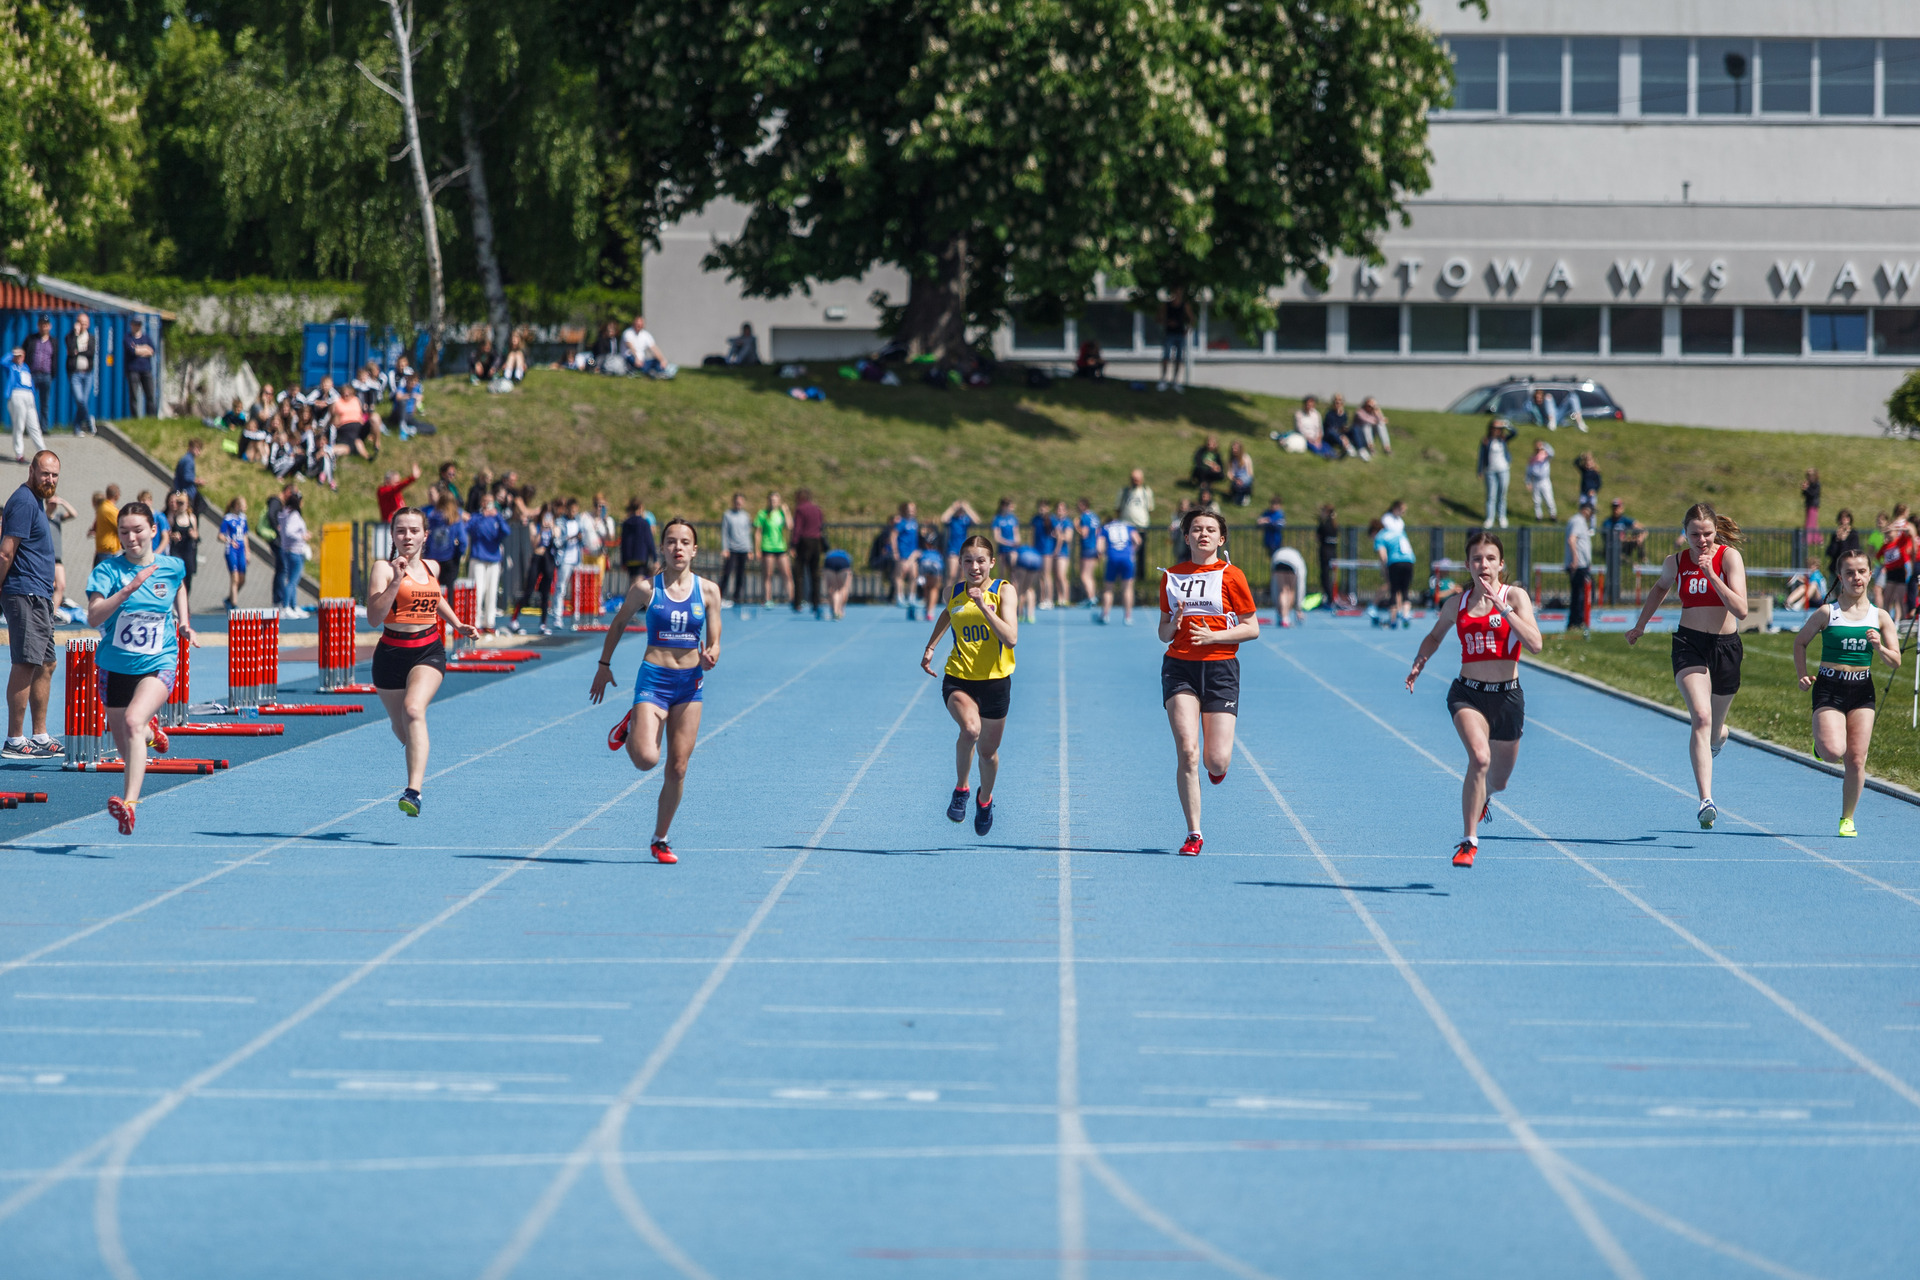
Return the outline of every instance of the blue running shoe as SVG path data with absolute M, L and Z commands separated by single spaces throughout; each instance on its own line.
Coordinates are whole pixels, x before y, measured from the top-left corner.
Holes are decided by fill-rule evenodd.
M 420 793 L 411 788 L 404 790 L 398 802 L 399 809 L 408 816 L 413 817 L 419 816 L 421 805 L 421 798 Z
M 968 798 L 970 794 L 970 788 L 955 788 L 946 811 L 946 815 L 953 823 L 959 823 L 964 820 Z
M 974 821 L 974 829 L 977 836 L 985 836 L 991 829 L 993 822 L 993 805 L 991 799 L 984 799 L 977 805 Z

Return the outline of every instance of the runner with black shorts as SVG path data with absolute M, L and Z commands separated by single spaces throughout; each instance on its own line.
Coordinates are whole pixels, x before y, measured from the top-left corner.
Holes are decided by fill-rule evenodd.
M 1718 814 L 1711 797 L 1713 761 L 1727 740 L 1727 711 L 1740 686 L 1743 647 L 1736 628 L 1749 611 L 1744 561 L 1736 548 L 1740 540 L 1739 525 L 1704 502 L 1689 507 L 1683 521 L 1688 548 L 1668 556 L 1634 626 L 1625 633 L 1628 646 L 1636 644 L 1664 598 L 1677 589 L 1682 609 L 1672 643 L 1673 676 L 1691 715 L 1690 757 L 1700 800 L 1697 816 L 1701 829 L 1711 829 Z
M 1504 584 L 1504 547 L 1497 534 L 1478 529 L 1469 536 L 1466 557 L 1470 586 L 1446 599 L 1428 636 L 1424 638 L 1405 683 L 1409 693 L 1450 627 L 1456 631 L 1461 645 L 1461 674 L 1449 688 L 1446 706 L 1468 755 L 1468 768 L 1463 778 L 1462 799 L 1463 837 L 1456 847 L 1452 865 L 1471 869 L 1478 849 L 1477 827 L 1491 817 L 1490 796 L 1504 790 L 1515 766 L 1524 724 L 1524 699 L 1517 673 L 1521 648 L 1540 653 L 1544 643 L 1529 596 L 1521 587 Z
M 1920 540 L 1915 537 L 1910 508 L 1904 503 L 1895 506 L 1880 552 L 1884 588 L 1881 599 L 1896 625 L 1908 614 L 1917 563 L 1920 559 Z
M 993 791 L 998 769 L 998 751 L 1009 707 L 1019 623 L 1019 591 L 1012 583 L 990 577 L 994 562 L 994 544 L 982 535 L 969 535 L 960 549 L 960 581 L 949 592 L 946 608 L 939 612 L 920 663 L 930 676 L 939 637 L 951 627 L 954 643 L 943 673 L 942 698 L 959 729 L 955 752 L 957 780 L 945 815 L 956 824 L 964 819 L 974 754 L 979 753 L 979 786 L 974 823 L 976 833 L 984 837 L 993 826 Z
M 1230 765 L 1240 701 L 1237 644 L 1259 638 L 1258 608 L 1245 574 L 1221 556 L 1226 537 L 1223 518 L 1210 511 L 1196 508 L 1182 517 L 1181 531 L 1190 556 L 1164 572 L 1160 594 L 1159 639 L 1170 644 L 1162 661 L 1161 690 L 1177 754 L 1176 782 L 1188 833 L 1178 852 L 1183 856 L 1199 855 L 1202 845 L 1199 767 L 1203 759 L 1212 784 L 1222 783 Z
M 427 519 L 422 509 L 409 507 L 396 511 L 389 523 L 393 557 L 372 564 L 366 613 L 370 624 L 384 627 L 372 660 L 372 681 L 387 712 L 394 735 L 405 747 L 408 779 L 397 806 L 408 816 L 419 816 L 429 746 L 426 709 L 443 681 L 447 660 L 441 624 L 451 625 L 467 640 L 478 639 L 478 628 L 461 622 L 446 601 L 439 580 L 437 563 L 420 558 L 427 539 Z
M 1801 688 L 1812 690 L 1812 727 L 1815 755 L 1828 763 L 1844 762 L 1842 809 L 1837 835 L 1850 838 L 1857 835 L 1853 816 L 1864 786 L 1865 767 L 1876 715 L 1872 663 L 1875 654 L 1897 669 L 1901 658 L 1896 624 L 1889 612 L 1875 605 L 1869 595 L 1873 570 L 1869 555 L 1859 548 L 1844 551 L 1836 563 L 1836 599 L 1812 612 L 1795 639 L 1794 656 Z M 1807 674 L 1806 651 L 1817 634 L 1822 641 L 1817 676 Z

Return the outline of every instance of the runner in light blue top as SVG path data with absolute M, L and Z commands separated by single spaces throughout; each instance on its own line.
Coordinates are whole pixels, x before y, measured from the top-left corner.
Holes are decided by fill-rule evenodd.
M 177 673 L 179 636 L 193 643 L 185 585 L 186 563 L 174 557 L 157 555 L 154 545 L 157 529 L 150 507 L 137 501 L 121 507 L 116 525 L 122 552 L 96 564 L 87 582 L 88 623 L 101 631 L 97 654 L 99 692 L 112 735 L 125 763 L 125 796 L 109 798 L 108 808 L 123 835 L 132 835 L 149 743 L 163 753 L 169 744 L 158 726 L 157 712 L 171 694 Z
M 1410 591 L 1416 559 L 1412 544 L 1406 532 L 1405 517 L 1406 503 L 1398 499 L 1384 516 L 1376 521 L 1372 542 L 1375 554 L 1385 569 L 1392 601 L 1383 625 L 1411 627 Z

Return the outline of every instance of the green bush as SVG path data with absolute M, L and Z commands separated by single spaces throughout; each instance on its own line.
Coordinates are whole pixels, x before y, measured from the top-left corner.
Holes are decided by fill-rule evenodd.
M 1920 370 L 1915 370 L 1908 375 L 1888 399 L 1887 406 L 1891 425 L 1910 431 L 1920 430 Z

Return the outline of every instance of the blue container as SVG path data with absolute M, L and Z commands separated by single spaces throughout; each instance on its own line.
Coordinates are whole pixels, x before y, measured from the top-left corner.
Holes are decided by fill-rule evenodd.
M 368 333 L 366 324 L 347 322 L 308 323 L 304 327 L 303 356 L 301 370 L 301 385 L 305 388 L 316 387 L 324 376 L 332 376 L 337 387 L 349 383 L 368 359 Z
M 56 346 L 54 376 L 48 403 L 41 405 L 42 430 L 50 434 L 56 427 L 71 427 L 76 421 L 76 402 L 70 380 L 65 371 L 65 336 L 73 329 L 75 317 L 85 313 L 98 340 L 98 360 L 87 406 L 95 419 L 120 420 L 131 415 L 132 398 L 125 371 L 124 354 L 130 322 L 137 317 L 144 320 L 150 340 L 163 334 L 159 315 L 106 311 L 0 309 L 0 354 L 22 344 L 28 335 L 35 331 L 42 314 L 50 318 Z

